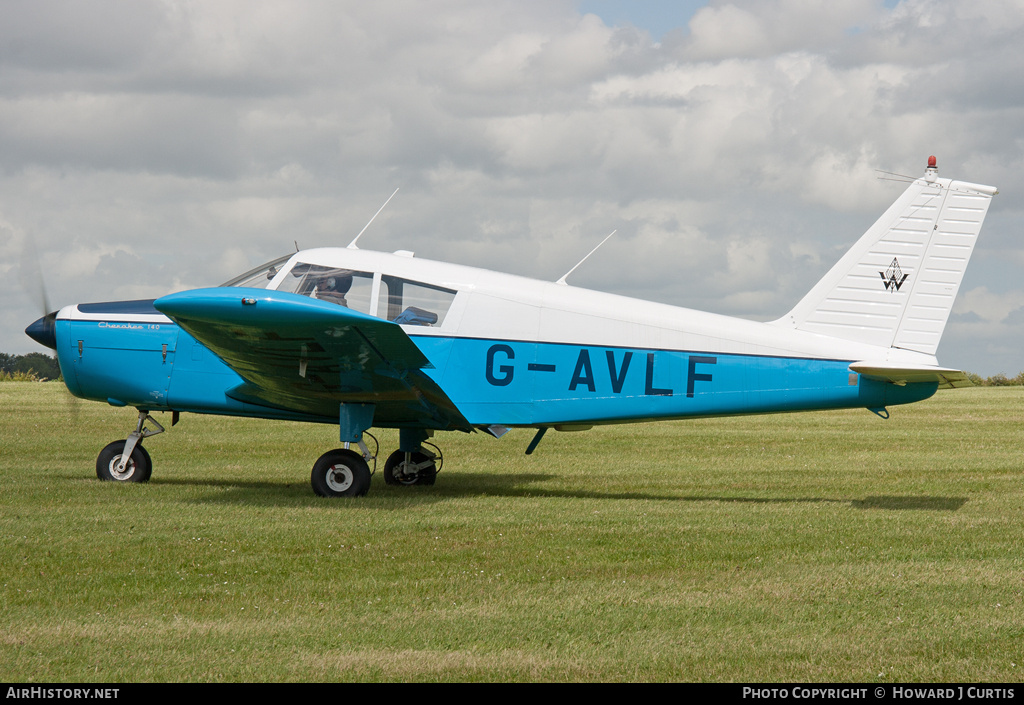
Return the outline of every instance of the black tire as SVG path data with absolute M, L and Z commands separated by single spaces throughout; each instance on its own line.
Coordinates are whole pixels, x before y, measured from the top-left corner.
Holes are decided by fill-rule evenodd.
M 406 459 L 403 451 L 397 450 L 390 455 L 384 466 L 384 475 L 385 483 L 391 485 L 435 485 L 437 473 L 435 463 L 431 461 L 429 466 L 421 469 L 414 475 L 398 474 L 399 465 Z M 412 452 L 411 461 L 415 465 L 432 460 L 422 452 Z
M 313 468 L 311 476 L 311 482 L 314 492 L 321 497 L 353 497 L 366 495 L 370 486 L 371 473 L 368 465 L 361 455 L 349 449 L 338 449 L 327 452 L 318 459 Z
M 124 451 L 126 440 L 120 440 L 111 443 L 102 449 L 97 458 L 96 469 L 98 479 L 102 481 L 128 482 L 143 483 L 150 480 L 152 469 L 152 462 L 148 452 L 144 450 L 141 444 L 137 444 L 132 453 L 123 473 L 117 473 L 116 467 Z

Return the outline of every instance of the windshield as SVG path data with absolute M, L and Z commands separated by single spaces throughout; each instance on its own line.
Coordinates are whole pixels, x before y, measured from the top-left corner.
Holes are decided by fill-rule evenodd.
M 281 266 L 289 260 L 292 255 L 286 255 L 269 262 L 236 277 L 221 285 L 223 287 L 234 287 L 265 288 L 279 271 Z

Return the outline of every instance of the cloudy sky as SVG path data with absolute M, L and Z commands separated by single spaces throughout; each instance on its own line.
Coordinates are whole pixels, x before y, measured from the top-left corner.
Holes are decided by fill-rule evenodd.
M 940 363 L 988 375 L 1024 371 L 1024 168 L 1024 4 L 1019 0 L 733 0 L 729 2 L 454 0 L 337 1 L 0 0 L 0 352 L 41 350 L 21 331 L 43 311 L 31 262 L 41 262 L 51 308 L 75 302 L 144 298 L 217 283 L 295 248 L 347 244 L 396 187 L 400 192 L 359 242 L 366 249 L 396 250 L 554 281 L 613 229 L 619 232 L 569 279 L 571 284 L 761 320 L 786 313 L 901 192 L 904 184 L 879 179 L 876 170 L 919 176 L 934 153 L 942 175 L 999 187 L 939 352 Z

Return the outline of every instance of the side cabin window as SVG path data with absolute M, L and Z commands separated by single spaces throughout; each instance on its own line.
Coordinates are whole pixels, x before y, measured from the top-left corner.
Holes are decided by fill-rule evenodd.
M 373 274 L 340 268 L 308 264 L 299 262 L 295 264 L 278 288 L 279 291 L 285 291 L 345 306 L 362 313 L 370 313 Z
M 404 325 L 441 326 L 455 296 L 456 291 L 387 275 L 381 277 L 381 285 L 376 316 Z

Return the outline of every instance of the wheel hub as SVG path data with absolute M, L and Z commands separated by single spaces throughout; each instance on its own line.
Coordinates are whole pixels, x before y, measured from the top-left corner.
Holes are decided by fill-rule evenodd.
M 414 463 L 404 461 L 396 466 L 393 472 L 393 477 L 402 484 L 415 484 L 419 474 L 418 466 Z
M 136 468 L 134 461 L 130 457 L 123 470 L 118 469 L 122 456 L 118 455 L 110 461 L 109 468 L 110 475 L 117 481 L 124 481 L 130 479 L 134 473 Z
M 334 491 L 339 492 L 343 492 L 350 488 L 354 480 L 354 475 L 351 469 L 345 465 L 333 465 L 328 470 L 326 477 L 326 484 Z

